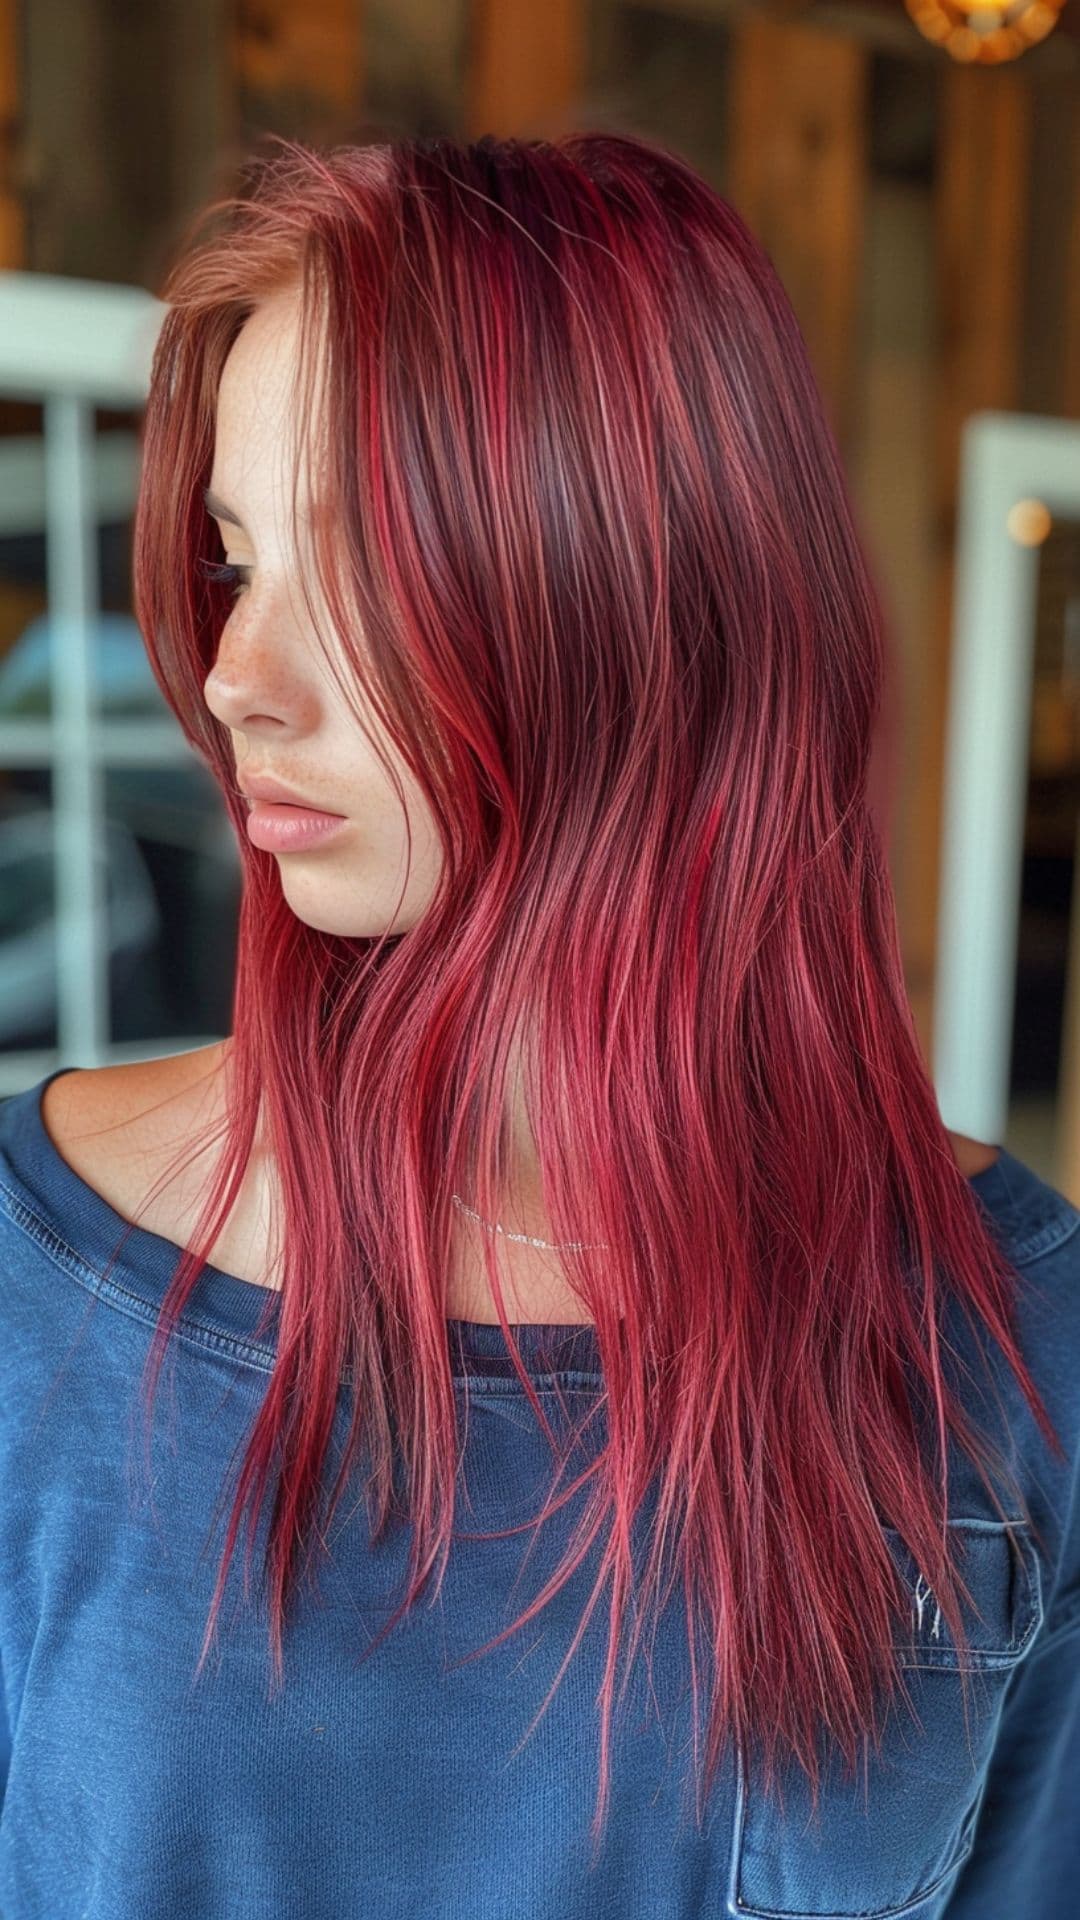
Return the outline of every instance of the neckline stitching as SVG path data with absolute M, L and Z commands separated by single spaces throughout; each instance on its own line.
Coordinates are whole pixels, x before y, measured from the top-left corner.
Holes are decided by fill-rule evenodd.
M 1014 1200 L 1009 1168 L 1016 1158 L 1001 1144 L 996 1161 L 967 1178 L 981 1204 L 1006 1238 L 1006 1256 L 1016 1268 L 1052 1253 L 1080 1229 L 1080 1212 L 1069 1204 L 1058 1220 L 1044 1218 L 1014 1238 L 1008 1231 L 1008 1213 L 1023 1210 L 1025 1199 Z M 153 1326 L 159 1317 L 153 1302 L 144 1294 L 110 1280 L 58 1235 L 55 1230 L 0 1178 L 0 1195 L 6 1196 L 10 1217 L 45 1251 L 59 1269 L 114 1307 Z M 127 1230 L 125 1246 L 147 1234 L 156 1241 L 161 1237 L 126 1220 L 67 1163 L 48 1133 L 40 1108 L 45 1085 L 68 1069 L 60 1068 L 32 1086 L 3 1100 L 25 1097 L 29 1103 L 28 1119 L 38 1144 L 61 1179 L 83 1187 L 96 1207 L 103 1208 Z M 275 1363 L 275 1348 L 204 1322 L 186 1306 L 172 1330 L 180 1337 L 189 1334 L 194 1345 L 212 1350 L 230 1352 L 242 1363 L 269 1375 Z M 536 1391 L 544 1391 L 544 1382 L 587 1381 L 590 1388 L 604 1387 L 602 1371 L 566 1367 L 527 1374 Z M 516 1374 L 490 1376 L 467 1370 L 463 1373 L 452 1371 L 453 1382 L 476 1390 L 481 1381 L 521 1394 L 524 1390 Z M 199 1277 L 240 1287 L 249 1284 L 207 1262 Z M 995 1211 L 988 1196 L 995 1186 L 1004 1190 L 1004 1206 Z M 446 1321 L 447 1328 L 476 1325 L 486 1328 L 499 1324 Z M 33 1233 L 17 1215 L 23 1212 L 39 1231 Z M 504 1339 L 498 1358 L 510 1358 Z M 348 1367 L 342 1385 L 351 1382 L 352 1370 Z M 474 1356 L 482 1366 L 484 1354 Z
M 126 1219 L 66 1161 L 49 1134 L 42 1112 L 43 1093 L 52 1080 L 74 1068 L 61 1066 L 20 1092 L 0 1099 L 0 1108 L 9 1100 L 24 1100 L 27 1105 L 26 1123 L 33 1137 L 32 1152 L 46 1164 L 47 1177 L 122 1230 L 115 1235 L 114 1246 L 124 1243 L 113 1264 L 120 1270 L 144 1240 L 153 1243 L 155 1261 L 169 1256 L 174 1273 L 183 1249 L 151 1230 Z M 486 1342 L 502 1332 L 497 1323 L 446 1320 L 448 1347 L 464 1342 L 467 1358 L 464 1372 L 458 1371 L 456 1351 L 448 1354 L 454 1386 L 484 1383 L 523 1395 L 525 1391 L 513 1368 L 504 1337 L 494 1357 L 486 1351 Z M 14 1194 L 0 1178 L 0 1186 L 35 1223 L 48 1244 L 51 1240 L 76 1267 L 71 1277 L 113 1306 L 155 1325 L 160 1306 L 137 1286 L 123 1287 L 63 1241 L 49 1221 L 30 1208 L 23 1194 Z M 233 1353 L 243 1362 L 269 1374 L 275 1363 L 276 1349 L 225 1326 L 207 1324 L 189 1302 L 174 1325 L 177 1335 L 190 1328 L 197 1344 Z M 536 1392 L 551 1391 L 562 1382 L 587 1382 L 579 1391 L 603 1390 L 603 1370 L 568 1367 L 529 1368 L 526 1360 L 526 1374 Z M 277 1303 L 281 1298 L 274 1290 L 248 1283 L 207 1261 L 196 1283 L 223 1286 L 248 1305 L 250 1296 L 270 1294 Z M 556 1324 L 565 1340 L 588 1326 L 595 1344 L 595 1330 L 590 1323 L 519 1323 L 518 1344 L 526 1347 L 531 1337 L 550 1336 Z M 484 1361 L 492 1357 L 511 1363 L 511 1375 L 485 1373 Z M 341 1385 L 351 1385 L 354 1371 L 347 1367 Z M 475 1328 L 478 1351 L 469 1350 L 469 1338 Z M 66 1261 L 53 1261 L 67 1271 Z M 451 1329 L 459 1329 L 451 1341 Z
M 151 1302 L 105 1276 L 72 1248 L 31 1208 L 0 1179 L 0 1205 L 16 1227 L 30 1239 L 61 1272 L 108 1305 L 132 1318 L 154 1326 L 158 1316 Z M 189 1337 L 194 1344 L 232 1351 L 244 1363 L 268 1373 L 272 1370 L 274 1350 L 262 1343 L 245 1341 L 241 1336 L 226 1333 L 194 1317 L 185 1308 L 174 1328 L 175 1338 Z
M 0 1208 L 18 1229 L 39 1248 L 58 1270 L 104 1304 L 145 1325 L 156 1327 L 159 1314 L 150 1300 L 104 1275 L 73 1248 L 4 1180 L 0 1178 Z M 275 1349 L 265 1343 L 248 1340 L 199 1320 L 185 1307 L 169 1336 L 188 1346 L 232 1355 L 239 1364 L 269 1376 L 275 1363 Z M 603 1386 L 602 1377 L 585 1369 L 565 1368 L 528 1374 L 537 1394 L 564 1392 L 590 1393 Z M 523 1395 L 524 1389 L 516 1375 L 488 1375 L 479 1370 L 462 1373 L 452 1369 L 451 1378 L 454 1386 L 468 1386 L 471 1395 Z M 353 1371 L 347 1367 L 338 1388 L 352 1385 Z

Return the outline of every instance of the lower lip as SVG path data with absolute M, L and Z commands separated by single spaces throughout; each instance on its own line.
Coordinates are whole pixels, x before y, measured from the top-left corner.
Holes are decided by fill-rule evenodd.
M 302 850 L 333 835 L 347 824 L 347 817 L 292 805 L 259 801 L 253 804 L 246 821 L 248 837 L 255 846 L 274 852 L 288 852 Z

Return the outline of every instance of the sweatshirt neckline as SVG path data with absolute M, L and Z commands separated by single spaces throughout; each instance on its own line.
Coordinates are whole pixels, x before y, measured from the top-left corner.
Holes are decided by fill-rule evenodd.
M 119 1287 L 156 1314 L 181 1257 L 181 1246 L 146 1228 L 131 1224 L 69 1164 L 49 1135 L 42 1113 L 43 1095 L 52 1081 L 75 1068 L 63 1064 L 23 1091 L 5 1099 L 6 1125 L 1 1124 L 8 1166 L 22 1186 L 23 1200 L 61 1244 L 99 1282 L 108 1274 L 106 1290 Z M 263 1355 L 267 1366 L 274 1362 L 281 1303 L 281 1291 L 243 1279 L 208 1262 L 191 1293 L 179 1321 Z M 525 1373 L 538 1386 L 554 1375 L 574 1374 L 584 1385 L 603 1384 L 597 1333 L 594 1323 L 510 1322 Z M 445 1323 L 453 1379 L 482 1376 L 495 1382 L 500 1391 L 524 1391 L 500 1324 L 448 1318 Z
M 23 1188 L 24 1199 L 72 1258 L 81 1263 L 95 1281 L 101 1281 L 111 1258 L 108 1283 L 135 1297 L 152 1315 L 160 1307 L 182 1251 L 178 1245 L 146 1228 L 132 1225 L 77 1173 L 52 1141 L 42 1115 L 43 1096 L 51 1082 L 76 1068 L 64 1064 L 1 1104 L 9 1110 L 3 1132 L 8 1164 Z M 246 1349 L 273 1365 L 281 1301 L 280 1291 L 245 1280 L 210 1263 L 204 1268 L 179 1320 Z M 537 1385 L 555 1373 L 576 1375 L 584 1385 L 603 1384 L 598 1342 L 594 1323 L 510 1323 L 526 1374 Z M 446 1324 L 453 1379 L 484 1375 L 504 1389 L 524 1392 L 500 1324 L 447 1318 Z M 991 1215 L 1010 1210 L 1024 1195 L 1024 1167 L 1003 1145 L 991 1165 L 965 1177 Z M 78 1243 L 70 1247 L 64 1233 Z

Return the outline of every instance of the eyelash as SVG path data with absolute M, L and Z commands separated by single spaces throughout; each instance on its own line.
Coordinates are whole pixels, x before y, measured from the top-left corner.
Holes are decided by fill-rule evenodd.
M 249 587 L 250 579 L 240 578 L 244 575 L 250 575 L 251 568 L 229 564 L 214 562 L 201 557 L 196 563 L 199 573 L 205 578 L 215 583 L 234 587 L 232 598 L 235 605 L 241 593 Z

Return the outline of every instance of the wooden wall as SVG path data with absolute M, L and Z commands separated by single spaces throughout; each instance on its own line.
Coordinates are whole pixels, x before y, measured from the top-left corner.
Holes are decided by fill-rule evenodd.
M 306 0 L 183 0 L 80 0 L 0 0 L 0 264 L 153 284 L 192 211 L 214 190 L 227 190 L 235 167 L 264 128 L 323 143 L 418 131 L 556 133 L 577 124 L 623 124 L 677 145 L 744 212 L 773 255 L 798 313 L 850 474 L 887 601 L 894 612 L 904 735 L 891 849 L 911 997 L 926 1049 L 931 1031 L 941 793 L 959 435 L 968 414 L 989 406 L 1080 416 L 1080 22 L 1073 7 L 1052 38 L 1009 69 L 959 69 L 919 37 L 892 0 L 596 0 Z M 929 105 L 934 151 L 923 173 L 888 193 L 874 169 L 875 104 L 885 81 Z M 890 338 L 867 275 L 898 270 L 880 254 L 882 220 L 913 254 L 914 285 L 933 294 L 924 335 L 903 347 Z M 919 497 L 896 488 L 884 442 L 892 430 L 907 471 L 921 474 Z M 919 399 L 914 423 L 890 421 L 886 395 Z

